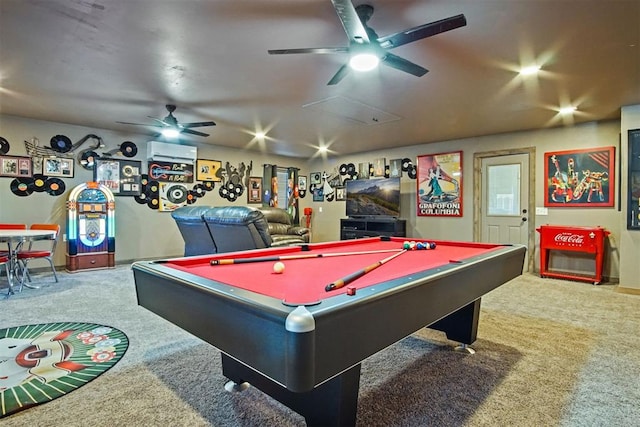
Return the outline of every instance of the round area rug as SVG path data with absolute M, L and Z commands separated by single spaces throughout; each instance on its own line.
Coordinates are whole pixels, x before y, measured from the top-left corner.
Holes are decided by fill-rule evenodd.
M 108 370 L 118 362 L 126 352 L 129 343 L 126 335 L 117 329 L 99 324 L 75 322 L 60 322 L 56 323 L 39 324 L 0 329 L 0 418 L 14 413 L 52 400 L 81 387 Z

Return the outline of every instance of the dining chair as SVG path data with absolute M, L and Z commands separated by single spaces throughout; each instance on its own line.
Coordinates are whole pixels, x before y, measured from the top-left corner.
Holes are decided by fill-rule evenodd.
M 11 283 L 9 282 L 10 274 L 10 265 L 9 267 L 10 262 L 8 255 L 0 255 L 0 267 L 4 266 L 4 270 L 7 278 L 8 293 L 6 299 L 11 293 Z M 2 270 L 0 270 L 1 274 Z
M 28 229 L 26 224 L 13 223 L 0 223 L 0 230 L 24 230 Z M 8 255 L 9 251 L 0 250 L 0 255 Z M 7 242 L 8 247 L 12 243 L 8 242 Z
M 25 279 L 31 281 L 27 265 L 29 261 L 37 259 L 43 259 L 49 262 L 55 281 L 58 282 L 58 279 L 53 260 L 53 256 L 55 251 L 58 236 L 60 232 L 60 226 L 57 224 L 32 224 L 30 227 L 31 230 L 49 230 L 54 231 L 52 239 L 40 241 L 30 241 L 27 249 L 18 251 L 17 257 L 22 269 L 21 285 L 25 283 Z M 39 248 L 43 244 L 48 246 L 45 248 Z

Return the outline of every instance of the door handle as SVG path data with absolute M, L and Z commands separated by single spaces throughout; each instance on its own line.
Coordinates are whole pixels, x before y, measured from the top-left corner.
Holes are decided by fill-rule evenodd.
M 528 220 L 526 217 L 522 217 L 522 221 L 525 222 Z

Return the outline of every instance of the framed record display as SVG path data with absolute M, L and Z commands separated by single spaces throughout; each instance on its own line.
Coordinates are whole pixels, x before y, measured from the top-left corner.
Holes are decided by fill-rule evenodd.
M 32 162 L 30 157 L 4 156 L 0 156 L 0 176 L 5 177 L 32 177 Z
M 106 158 L 104 159 L 95 159 L 94 174 L 93 180 L 107 187 L 114 195 L 121 196 L 140 196 L 142 189 L 141 161 Z
M 247 194 L 248 198 L 248 203 L 262 203 L 262 177 L 249 177 L 249 190 Z
M 47 176 L 51 177 L 74 178 L 74 162 L 72 158 L 52 157 L 43 158 L 43 169 L 42 173 Z
M 218 182 L 222 179 L 216 175 L 218 171 L 222 166 L 222 161 L 203 159 L 197 159 L 196 181 L 209 181 Z

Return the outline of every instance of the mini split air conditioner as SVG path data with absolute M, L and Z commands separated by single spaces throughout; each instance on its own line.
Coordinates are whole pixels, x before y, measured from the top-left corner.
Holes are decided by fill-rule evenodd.
M 171 162 L 194 163 L 197 158 L 197 147 L 184 145 L 167 143 L 155 141 L 149 141 L 147 144 L 147 159 Z

